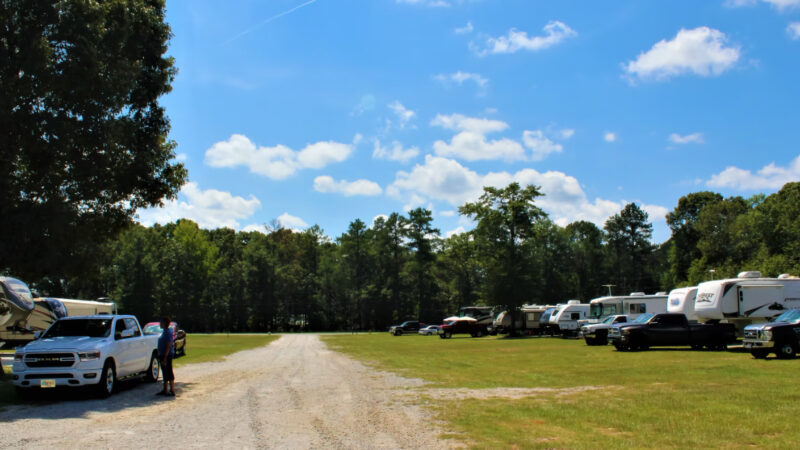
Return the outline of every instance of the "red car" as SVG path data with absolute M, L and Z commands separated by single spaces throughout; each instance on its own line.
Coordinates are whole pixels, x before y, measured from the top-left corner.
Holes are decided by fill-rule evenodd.
M 469 334 L 473 337 L 482 337 L 488 335 L 488 324 L 479 324 L 475 319 L 467 317 L 456 319 L 440 326 L 438 333 L 440 338 L 445 339 L 452 337 L 455 334 Z
M 169 327 L 173 330 L 175 352 L 176 356 L 181 355 L 181 356 L 186 354 L 185 345 L 186 347 L 186 334 L 184 330 L 180 329 L 176 322 L 171 322 Z M 143 334 L 156 334 L 160 335 L 163 331 L 159 322 L 149 322 L 144 327 Z

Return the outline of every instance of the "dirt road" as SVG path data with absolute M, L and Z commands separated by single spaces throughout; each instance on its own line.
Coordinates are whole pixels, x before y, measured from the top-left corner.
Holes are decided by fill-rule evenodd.
M 106 400 L 88 399 L 72 393 L 62 394 L 55 403 L 8 407 L 0 413 L 0 448 L 204 448 L 211 447 L 234 448 L 448 448 L 453 442 L 439 440 L 429 417 L 413 403 L 414 395 L 408 395 L 408 388 L 419 386 L 421 382 L 374 371 L 356 361 L 327 349 L 317 335 L 285 335 L 268 346 L 235 354 L 223 362 L 188 365 L 176 370 L 177 398 L 156 397 L 157 385 L 135 382 L 123 385 L 120 392 Z

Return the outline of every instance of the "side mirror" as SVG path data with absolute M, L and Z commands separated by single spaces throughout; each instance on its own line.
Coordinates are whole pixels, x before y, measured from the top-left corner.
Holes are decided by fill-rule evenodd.
M 134 334 L 135 330 L 131 329 L 126 329 L 121 332 L 121 338 L 129 338 L 134 336 Z
M 34 331 L 33 338 L 34 340 L 38 340 L 42 335 L 42 332 L 40 331 L 36 331 L 35 333 Z

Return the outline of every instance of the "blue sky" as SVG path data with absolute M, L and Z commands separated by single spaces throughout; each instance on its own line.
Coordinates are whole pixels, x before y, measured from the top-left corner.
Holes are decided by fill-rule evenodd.
M 744 196 L 777 191 L 786 182 L 800 180 L 800 86 L 800 0 L 636 1 L 436 0 L 283 0 L 249 1 L 168 0 L 167 17 L 174 34 L 169 51 L 179 70 L 172 92 L 163 98 L 180 158 L 189 169 L 189 181 L 178 197 L 163 208 L 139 211 L 142 224 L 165 223 L 185 216 L 208 228 L 262 229 L 274 220 L 295 230 L 318 224 L 335 238 L 357 217 L 370 224 L 376 216 L 421 206 L 430 208 L 442 235 L 470 229 L 472 224 L 457 215 L 456 207 L 477 197 L 484 185 L 506 186 L 510 181 L 537 184 L 546 195 L 537 202 L 560 225 L 587 219 L 600 226 L 628 202 L 636 202 L 650 214 L 656 243 L 670 237 L 663 217 L 687 193 L 705 190 Z

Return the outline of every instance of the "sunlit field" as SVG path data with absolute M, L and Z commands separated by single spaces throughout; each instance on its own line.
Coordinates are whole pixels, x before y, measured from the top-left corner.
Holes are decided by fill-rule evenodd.
M 395 337 L 387 335 L 332 336 L 323 338 L 331 348 L 351 355 L 374 367 L 426 380 L 431 388 L 554 388 L 530 393 L 527 397 L 514 400 L 506 398 L 443 400 L 441 395 L 433 397 L 422 391 L 425 400 L 456 438 L 475 448 L 583 448 L 654 447 L 794 447 L 800 439 L 800 430 L 796 425 L 800 387 L 792 380 L 800 368 L 800 360 L 755 360 L 748 353 L 695 351 L 684 349 L 659 349 L 646 352 L 617 352 L 611 347 L 588 347 L 582 341 L 553 338 L 506 339 L 502 338 L 457 338 L 442 340 L 436 337 L 409 336 Z

